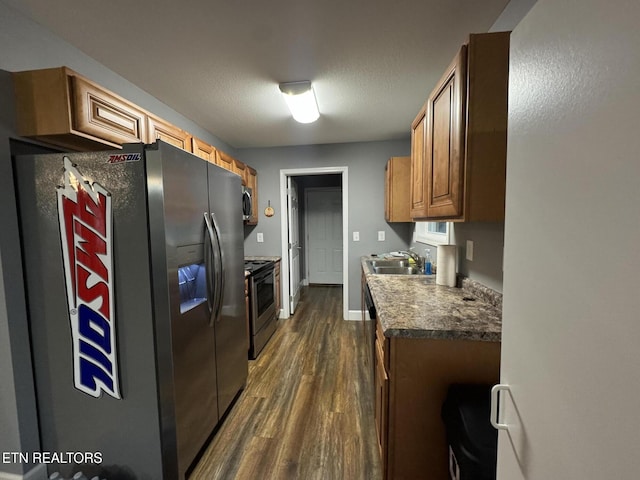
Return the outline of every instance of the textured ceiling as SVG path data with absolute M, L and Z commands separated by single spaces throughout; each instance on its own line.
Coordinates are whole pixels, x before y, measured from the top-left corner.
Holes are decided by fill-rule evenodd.
M 4 0 L 120 75 L 165 103 L 234 147 L 245 147 L 333 143 L 407 138 L 412 120 L 455 53 L 469 33 L 487 32 L 509 0 L 235 0 L 184 0 L 180 2 L 165 0 L 114 0 L 107 2 L 96 0 Z M 278 82 L 312 80 L 322 118 L 313 124 L 301 125 L 291 119 L 278 89 Z

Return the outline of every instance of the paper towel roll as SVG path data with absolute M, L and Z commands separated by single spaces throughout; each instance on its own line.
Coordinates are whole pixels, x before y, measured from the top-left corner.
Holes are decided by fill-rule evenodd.
M 444 285 L 452 287 L 456 285 L 456 245 L 439 245 L 437 248 L 437 261 L 436 280 L 436 284 L 440 285 Z

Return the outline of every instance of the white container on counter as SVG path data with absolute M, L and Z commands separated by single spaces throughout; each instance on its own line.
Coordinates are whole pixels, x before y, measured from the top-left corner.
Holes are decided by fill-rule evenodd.
M 439 245 L 437 248 L 437 261 L 436 280 L 436 284 L 440 285 L 444 285 L 452 287 L 456 286 L 456 245 Z

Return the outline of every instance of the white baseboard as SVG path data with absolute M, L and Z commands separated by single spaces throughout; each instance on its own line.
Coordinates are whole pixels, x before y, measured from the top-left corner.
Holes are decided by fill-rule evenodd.
M 352 321 L 362 321 L 363 313 L 363 311 L 359 310 L 349 310 L 348 313 L 348 318 L 345 318 L 345 320 Z M 368 316 L 367 314 L 366 320 L 368 320 Z
M 301 281 L 301 285 L 304 286 L 308 286 L 309 284 L 308 279 L 304 279 Z
M 28 472 L 22 475 L 18 474 L 5 473 L 0 471 L 0 480 L 47 480 L 47 472 L 46 465 L 42 464 L 39 464 Z

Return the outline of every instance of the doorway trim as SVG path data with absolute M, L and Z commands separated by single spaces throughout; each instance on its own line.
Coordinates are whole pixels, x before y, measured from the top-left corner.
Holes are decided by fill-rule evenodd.
M 282 260 L 281 279 L 282 286 L 281 295 L 282 314 L 283 318 L 288 318 L 290 314 L 290 306 L 288 302 L 289 288 L 289 266 L 288 243 L 288 216 L 285 212 L 287 207 L 287 178 L 291 176 L 323 175 L 330 174 L 341 174 L 342 180 L 342 222 L 343 244 L 343 319 L 349 320 L 349 296 L 348 287 L 349 283 L 348 258 L 348 167 L 326 167 L 291 169 L 280 169 L 280 211 L 284 213 L 281 216 L 281 238 L 282 242 L 281 255 Z

